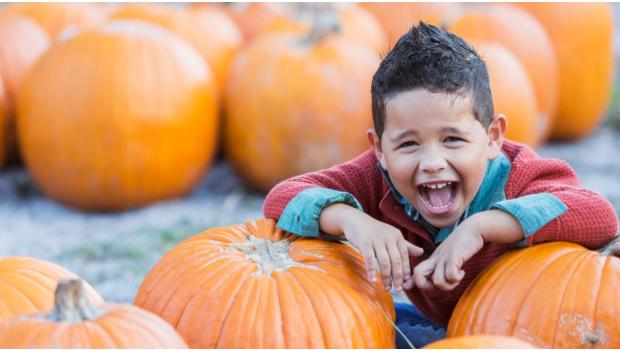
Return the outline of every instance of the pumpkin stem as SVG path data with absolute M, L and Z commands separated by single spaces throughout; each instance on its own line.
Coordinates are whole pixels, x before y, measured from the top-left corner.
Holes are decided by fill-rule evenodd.
M 64 279 L 59 281 L 55 294 L 55 308 L 47 318 L 57 322 L 78 323 L 87 320 L 95 319 L 98 314 L 94 306 L 87 299 L 82 279 Z
M 308 13 L 311 17 L 311 21 L 312 25 L 310 33 L 301 41 L 305 44 L 309 44 L 311 45 L 321 41 L 331 33 L 337 33 L 341 31 L 341 26 L 337 11 L 332 4 L 324 3 L 300 3 L 299 7 L 299 11 L 302 15 Z
M 599 250 L 598 250 L 601 254 L 602 255 L 608 256 L 612 256 L 620 258 L 620 236 L 616 236 L 611 242 Z

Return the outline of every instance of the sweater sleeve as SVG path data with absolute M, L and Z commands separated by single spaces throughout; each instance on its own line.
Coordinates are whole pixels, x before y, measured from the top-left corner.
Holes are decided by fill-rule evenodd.
M 577 243 L 589 248 L 598 248 L 610 241 L 616 235 L 618 228 L 618 218 L 611 204 L 599 194 L 581 187 L 578 178 L 570 166 L 562 160 L 538 157 L 531 149 L 525 148 L 517 154 L 514 160 L 506 189 L 507 198 L 514 199 L 512 211 L 518 215 L 519 209 L 526 208 L 531 213 L 539 212 L 539 218 L 554 218 L 546 222 L 537 221 L 534 215 L 529 225 L 524 228 L 525 240 L 522 244 L 531 245 L 535 243 L 550 241 L 568 241 Z M 509 201 L 503 210 L 511 210 Z M 522 218 L 519 223 L 527 223 L 528 219 Z M 535 201 L 523 201 L 535 198 L 540 198 Z
M 372 150 L 368 150 L 360 156 L 345 163 L 334 166 L 330 168 L 304 174 L 282 181 L 272 188 L 268 194 L 263 205 L 263 213 L 266 218 L 280 219 L 288 205 L 292 204 L 288 209 L 294 208 L 315 209 L 303 214 L 310 217 L 310 212 L 316 213 L 317 217 L 323 207 L 335 201 L 349 203 L 372 215 L 377 209 L 382 189 L 382 180 L 380 172 L 376 166 L 377 161 Z M 316 191 L 305 191 L 316 187 L 334 190 L 334 192 Z M 288 210 L 283 222 L 291 222 L 294 217 Z M 304 218 L 304 226 L 308 228 L 308 221 Z

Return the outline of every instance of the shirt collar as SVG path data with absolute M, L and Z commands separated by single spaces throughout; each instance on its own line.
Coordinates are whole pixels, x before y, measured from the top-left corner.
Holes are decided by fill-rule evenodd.
M 377 162 L 376 166 L 379 168 L 390 190 L 397 202 L 404 206 L 406 214 L 412 219 L 419 222 L 434 238 L 435 243 L 438 244 L 445 240 L 452 231 L 469 216 L 482 211 L 488 210 L 492 204 L 506 199 L 504 191 L 505 186 L 511 167 L 510 162 L 504 154 L 500 153 L 498 157 L 492 160 L 488 160 L 483 180 L 479 188 L 477 193 L 471 202 L 465 209 L 462 215 L 452 226 L 444 228 L 439 228 L 435 227 L 425 220 L 415 208 L 397 191 L 392 182 L 387 171 Z

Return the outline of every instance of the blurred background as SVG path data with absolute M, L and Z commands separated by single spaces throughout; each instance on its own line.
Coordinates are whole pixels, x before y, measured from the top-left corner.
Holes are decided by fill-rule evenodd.
M 156 3 L 124 4 L 0 3 L 0 256 L 30 256 L 57 263 L 89 281 L 107 301 L 131 302 L 143 277 L 163 253 L 184 239 L 207 228 L 228 225 L 262 217 L 261 205 L 268 190 L 280 180 L 348 160 L 368 148 L 365 131 L 371 125 L 370 80 L 382 57 L 408 28 L 420 20 L 445 27 L 470 42 L 487 62 L 496 111 L 509 117 L 508 137 L 530 145 L 543 156 L 565 159 L 577 172 L 584 186 L 605 195 L 620 210 L 620 113 L 616 64 L 620 50 L 617 21 L 620 5 L 603 3 L 335 3 Z

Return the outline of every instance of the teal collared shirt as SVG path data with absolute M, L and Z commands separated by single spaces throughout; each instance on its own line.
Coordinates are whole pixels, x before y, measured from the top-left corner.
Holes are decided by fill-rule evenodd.
M 526 246 L 528 238 L 552 220 L 563 214 L 567 209 L 566 205 L 556 197 L 548 193 L 533 194 L 513 199 L 507 200 L 504 191 L 511 168 L 510 162 L 505 155 L 501 154 L 496 159 L 487 161 L 487 165 L 483 179 L 478 191 L 459 219 L 451 227 L 439 228 L 435 227 L 428 223 L 412 205 L 395 189 L 387 172 L 377 162 L 377 165 L 397 202 L 403 205 L 406 213 L 412 220 L 417 221 L 434 237 L 434 241 L 438 244 L 444 241 L 454 230 L 461 223 L 467 218 L 477 213 L 488 210 L 497 209 L 507 212 L 518 220 L 524 232 L 524 238 L 518 246 Z M 317 237 L 319 233 L 319 216 L 323 208 L 331 204 L 339 202 L 348 204 L 358 209 L 363 210 L 361 205 L 352 194 L 319 187 L 312 187 L 301 192 L 291 200 L 282 213 L 277 225 L 284 230 L 303 236 Z

